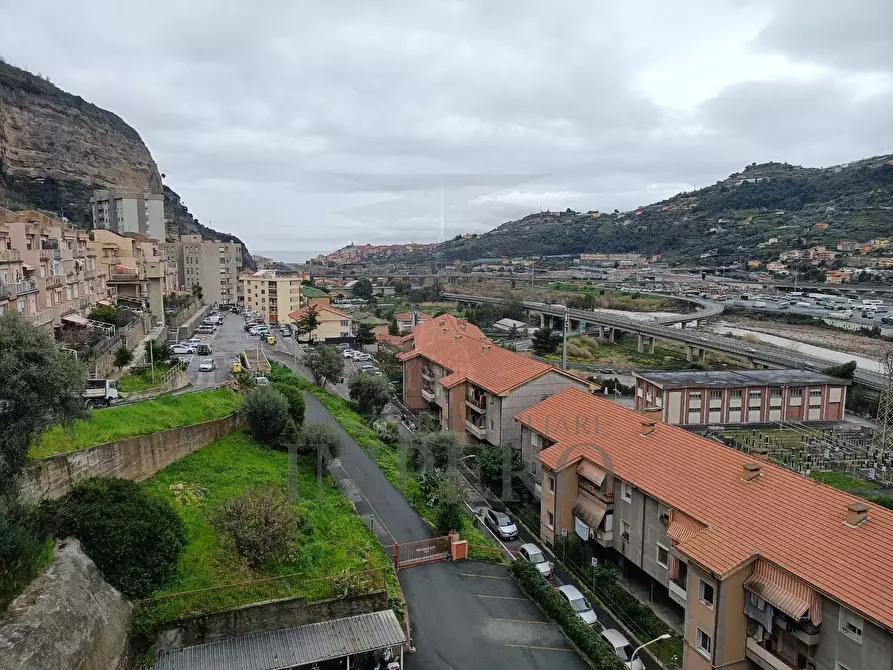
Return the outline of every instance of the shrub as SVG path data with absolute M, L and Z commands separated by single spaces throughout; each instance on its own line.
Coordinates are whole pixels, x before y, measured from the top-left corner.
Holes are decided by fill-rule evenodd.
M 549 616 L 557 622 L 564 632 L 593 663 L 597 670 L 620 670 L 624 667 L 614 653 L 595 630 L 583 623 L 570 606 L 546 580 L 534 566 L 527 561 L 517 560 L 510 565 L 510 571 L 531 598 L 537 602 Z
M 374 421 L 373 428 L 380 439 L 384 442 L 389 445 L 397 444 L 400 440 L 401 435 L 398 427 L 395 423 L 382 419 Z
M 288 501 L 281 490 L 271 487 L 247 490 L 242 496 L 223 502 L 214 513 L 211 522 L 214 527 L 231 540 L 236 550 L 247 562 L 252 569 L 257 569 L 273 557 L 287 552 L 299 528 L 299 520 L 294 504 Z
M 458 530 L 462 528 L 464 515 L 463 508 L 466 498 L 466 493 L 455 478 L 446 475 L 436 492 L 437 503 L 435 524 L 438 534 L 446 534 L 453 530 Z
M 9 603 L 36 575 L 47 550 L 47 542 L 39 540 L 37 514 L 35 508 L 22 502 L 14 492 L 6 495 L 0 495 L 0 613 L 4 610 Z
M 153 364 L 158 364 L 166 362 L 174 358 L 173 350 L 167 342 L 158 343 L 148 340 L 145 344 L 145 359 L 147 363 Z
M 350 398 L 357 403 L 359 412 L 365 414 L 372 414 L 376 415 L 380 413 L 390 398 L 390 385 L 385 377 L 366 373 L 361 373 L 352 377 L 349 383 Z
M 147 496 L 138 485 L 129 480 L 108 478 L 92 478 L 76 486 L 66 501 L 59 506 L 56 522 L 58 536 L 72 535 L 78 539 L 86 552 L 104 574 L 107 581 L 130 598 L 143 598 L 165 585 L 174 573 L 186 539 L 181 519 L 167 500 Z
M 245 414 L 246 420 L 254 438 L 263 444 L 274 444 L 284 436 L 289 426 L 290 414 L 289 402 L 284 395 L 271 386 L 253 388 L 243 399 L 242 409 Z
M 410 450 L 413 468 L 419 471 L 424 471 L 433 468 L 445 468 L 449 462 L 451 454 L 457 459 L 463 448 L 456 434 L 449 431 L 436 431 L 438 432 L 425 433 L 419 432 L 414 434 Z
M 435 507 L 438 502 L 441 489 L 447 478 L 446 473 L 441 469 L 432 469 L 421 474 L 418 479 L 419 489 L 421 493 L 425 496 L 426 504 L 430 507 Z
M 273 387 L 286 398 L 289 406 L 289 413 L 291 417 L 298 426 L 302 425 L 304 421 L 306 405 L 303 392 L 295 386 L 284 382 L 274 382 Z
M 297 438 L 297 444 L 300 452 L 314 455 L 321 446 L 325 455 L 338 456 L 343 446 L 343 440 L 341 434 L 333 425 L 323 422 L 307 421 Z
M 125 345 L 123 345 L 115 351 L 114 360 L 114 364 L 119 370 L 130 364 L 134 357 L 132 351 Z

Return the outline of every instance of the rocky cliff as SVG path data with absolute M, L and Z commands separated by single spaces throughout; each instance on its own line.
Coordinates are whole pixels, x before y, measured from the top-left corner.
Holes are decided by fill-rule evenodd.
M 0 205 L 12 209 L 35 208 L 66 217 L 78 226 L 89 228 L 93 224 L 89 200 L 93 188 L 118 185 L 158 193 L 162 192 L 162 178 L 156 163 L 138 133 L 118 116 L 56 87 L 50 81 L 0 61 Z M 234 236 L 212 230 L 200 224 L 189 211 L 175 192 L 164 185 L 165 205 L 169 241 L 179 234 L 198 234 L 207 240 L 240 241 Z M 244 267 L 253 268 L 254 264 L 243 242 Z

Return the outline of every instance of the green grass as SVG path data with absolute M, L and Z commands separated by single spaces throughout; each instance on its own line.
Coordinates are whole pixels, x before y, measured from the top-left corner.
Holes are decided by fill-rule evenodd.
M 844 491 L 857 490 L 874 490 L 882 488 L 880 484 L 876 482 L 858 479 L 847 474 L 838 472 L 813 472 L 811 475 L 814 479 L 830 486 Z
M 261 571 L 252 571 L 208 521 L 217 504 L 242 494 L 246 489 L 272 485 L 286 490 L 288 477 L 288 454 L 260 446 L 244 431 L 235 431 L 169 466 L 142 484 L 147 494 L 170 500 L 183 520 L 187 535 L 187 545 L 179 562 L 177 576 L 167 587 L 155 593 L 154 597 L 296 573 L 301 577 L 237 588 L 217 590 L 142 604 L 137 609 L 134 626 L 143 633 L 165 623 L 204 613 L 223 610 L 266 599 L 302 595 L 312 600 L 336 595 L 328 582 L 308 584 L 304 581 L 328 576 L 377 568 L 389 568 L 390 562 L 377 540 L 330 478 L 324 479 L 321 499 L 317 499 L 316 462 L 301 457 L 297 463 L 298 501 L 296 505 L 301 521 L 300 530 L 294 541 L 293 554 L 268 565 Z M 170 486 L 184 484 L 204 491 L 204 497 L 196 497 L 185 503 L 177 502 Z M 389 590 L 397 599 L 401 598 L 395 575 L 390 576 Z
M 638 343 L 636 338 L 617 338 L 614 343 L 599 342 L 595 336 L 582 335 L 568 339 L 568 361 L 579 363 L 624 369 L 673 371 L 691 369 L 703 370 L 734 369 L 740 367 L 740 362 L 712 352 L 708 353 L 706 365 L 702 366 L 697 363 L 690 363 L 687 359 L 684 345 L 656 345 L 653 355 L 647 345 L 642 353 L 637 351 Z M 560 361 L 561 355 L 560 350 L 546 357 L 550 360 Z
M 127 405 L 88 411 L 88 419 L 79 420 L 69 425 L 57 425 L 47 430 L 36 445 L 29 452 L 29 456 L 35 459 L 77 450 L 112 441 L 198 423 L 226 416 L 239 409 L 242 396 L 227 389 L 220 389 L 163 397 Z
M 163 363 L 155 366 L 155 381 L 152 380 L 152 373 L 150 370 L 137 374 L 122 376 L 118 381 L 118 386 L 119 390 L 126 393 L 144 391 L 155 387 L 160 381 L 163 376 L 171 369 L 172 365 L 167 363 Z

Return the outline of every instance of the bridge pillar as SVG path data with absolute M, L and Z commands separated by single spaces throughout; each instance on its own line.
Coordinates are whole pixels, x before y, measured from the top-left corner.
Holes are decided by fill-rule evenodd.
M 645 344 L 645 340 L 646 336 L 639 332 L 637 340 L 637 349 L 638 353 L 644 353 Z
M 649 353 L 653 355 L 655 352 L 655 342 L 656 338 L 653 336 L 651 336 L 650 339 Z
M 609 343 L 613 344 L 615 341 L 615 328 L 611 327 L 608 327 L 608 339 Z
M 688 362 L 693 362 L 693 356 L 695 349 L 690 344 L 686 344 L 686 358 Z

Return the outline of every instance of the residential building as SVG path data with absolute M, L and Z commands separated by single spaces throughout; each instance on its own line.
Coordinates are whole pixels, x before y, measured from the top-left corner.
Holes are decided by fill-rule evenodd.
M 340 342 L 349 341 L 352 337 L 353 325 L 351 316 L 347 313 L 328 305 L 315 306 L 317 310 L 318 327 L 308 335 L 304 334 L 299 338 L 303 341 L 326 342 Z M 288 314 L 289 319 L 291 323 L 299 321 L 312 307 L 306 307 Z
M 640 414 L 576 389 L 568 389 L 516 415 L 522 427 L 522 454 L 541 482 L 540 531 L 547 545 L 560 533 L 578 537 L 585 553 L 650 583 L 653 596 L 676 604 L 684 618 L 684 666 L 686 670 L 731 669 L 784 669 L 841 670 L 890 668 L 893 663 L 893 561 L 889 549 L 893 540 L 893 511 L 832 488 L 753 455 L 748 455 L 674 426 L 649 420 Z
M 368 312 L 353 312 L 352 315 L 355 328 L 364 325 L 368 326 L 377 339 L 389 334 L 389 322 L 376 316 L 375 314 Z
M 850 281 L 852 274 L 852 270 L 839 269 L 841 270 L 825 270 L 825 279 L 826 283 L 835 284 L 839 284 Z
M 242 244 L 236 243 L 203 240 L 200 235 L 181 235 L 178 242 L 161 245 L 162 256 L 167 259 L 175 259 L 177 270 L 177 283 L 181 290 L 192 291 L 194 286 L 200 286 L 204 303 L 209 304 L 242 305 L 240 274 L 243 266 Z
M 278 323 L 285 324 L 290 322 L 289 313 L 301 308 L 302 282 L 302 276 L 280 275 L 274 270 L 260 270 L 254 273 L 246 273 L 241 275 L 242 292 L 245 307 L 262 314 L 267 323 Z
M 141 234 L 160 242 L 165 242 L 166 228 L 164 214 L 164 200 L 162 194 L 147 193 L 134 189 L 116 187 L 112 188 L 95 190 L 91 199 L 94 229 L 104 229 L 119 233 L 131 232 Z
M 787 266 L 783 262 L 779 261 L 773 261 L 766 264 L 766 269 L 771 272 L 787 272 L 788 270 Z
M 418 324 L 428 321 L 435 318 L 430 314 L 414 310 L 395 314 L 396 321 L 401 334 L 411 333 Z
M 852 252 L 858 250 L 858 245 L 856 242 L 847 240 L 842 240 L 837 243 L 836 248 L 838 251 L 845 252 Z
M 157 241 L 146 236 L 135 233 L 117 234 L 109 230 L 95 229 L 93 233 L 93 239 L 87 243 L 96 253 L 98 264 L 105 268 L 106 283 L 115 293 L 119 302 L 128 302 L 140 308 L 148 306 L 158 319 L 164 321 L 163 296 L 168 290 L 169 283 L 173 281 L 173 273 L 168 271 Z
M 403 398 L 408 407 L 432 412 L 443 428 L 455 431 L 467 442 L 488 442 L 492 444 L 520 446 L 520 426 L 512 419 L 516 413 L 565 388 L 574 387 L 589 390 L 588 382 L 547 364 L 502 348 L 488 340 L 479 328 L 448 314 L 417 324 L 412 334 L 403 338 L 404 351 L 397 356 L 403 362 Z
M 301 306 L 308 306 L 314 304 L 321 306 L 331 304 L 331 298 L 330 294 L 314 286 L 310 286 L 302 285 L 301 290 Z
M 787 421 L 807 422 L 812 421 L 838 421 L 844 419 L 848 380 L 806 370 L 778 369 L 702 372 L 696 371 L 664 372 L 635 372 L 635 405 L 637 410 L 656 410 L 663 422 L 679 426 L 760 423 Z
M 804 252 L 801 250 L 789 250 L 779 254 L 779 260 L 783 261 L 798 260 L 804 257 Z
M 389 297 L 395 295 L 396 291 L 396 287 L 390 285 L 382 284 L 373 284 L 373 295 L 380 297 Z
M 108 296 L 104 269 L 97 262 L 95 252 L 89 248 L 89 233 L 36 211 L 22 211 L 14 212 L 0 208 L 0 312 L 10 309 L 16 309 L 36 325 L 50 329 L 66 326 L 87 326 L 85 317 L 92 305 Z

